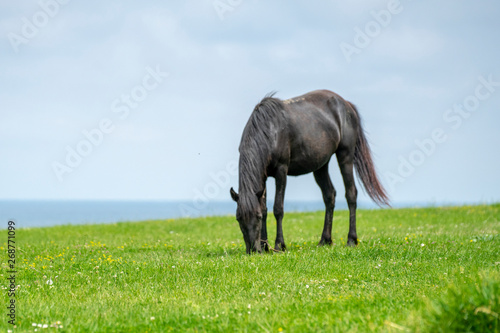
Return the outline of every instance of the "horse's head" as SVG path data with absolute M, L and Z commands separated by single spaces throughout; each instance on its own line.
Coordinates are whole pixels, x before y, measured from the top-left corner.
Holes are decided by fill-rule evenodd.
M 260 240 L 262 221 L 263 217 L 261 205 L 261 201 L 264 195 L 265 190 L 255 193 L 248 193 L 245 191 L 237 193 L 231 188 L 230 193 L 232 198 L 237 204 L 236 219 L 238 220 L 240 228 L 242 232 L 246 246 L 246 253 L 256 252 L 261 253 L 261 248 Z

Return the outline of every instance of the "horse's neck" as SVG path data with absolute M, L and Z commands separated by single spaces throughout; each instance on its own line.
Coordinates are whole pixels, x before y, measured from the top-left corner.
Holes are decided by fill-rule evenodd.
M 256 192 L 262 190 L 262 186 L 263 182 L 265 182 L 268 164 L 270 159 L 266 156 L 259 155 L 262 152 L 242 152 L 240 158 L 239 176 L 240 184 L 240 189 Z

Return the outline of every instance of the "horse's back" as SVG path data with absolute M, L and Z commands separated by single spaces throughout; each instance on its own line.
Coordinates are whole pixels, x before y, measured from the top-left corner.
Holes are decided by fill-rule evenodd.
M 289 175 L 299 175 L 315 171 L 327 163 L 338 148 L 342 138 L 342 133 L 346 120 L 346 101 L 341 97 L 333 92 L 326 90 L 317 90 L 283 101 L 285 112 L 284 112 L 287 123 L 290 153 L 289 170 Z

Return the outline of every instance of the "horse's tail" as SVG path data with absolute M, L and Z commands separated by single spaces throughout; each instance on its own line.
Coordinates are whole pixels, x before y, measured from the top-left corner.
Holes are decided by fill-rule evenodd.
M 371 151 L 366 138 L 361 122 L 357 108 L 351 103 L 347 102 L 357 114 L 358 122 L 358 135 L 354 155 L 354 164 L 357 174 L 370 198 L 379 206 L 385 205 L 390 207 L 388 195 L 379 180 L 376 172 L 371 154 Z

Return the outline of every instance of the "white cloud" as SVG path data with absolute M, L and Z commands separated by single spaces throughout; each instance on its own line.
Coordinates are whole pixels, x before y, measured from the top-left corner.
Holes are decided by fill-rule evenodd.
M 268 3 L 245 1 L 222 22 L 209 1 L 199 2 L 192 0 L 184 3 L 98 3 L 70 2 L 38 36 L 16 55 L 9 47 L 0 54 L 0 92 L 1 108 L 0 139 L 6 156 L 19 156 L 23 162 L 45 161 L 29 165 L 30 185 L 26 194 L 19 190 L 15 196 L 55 198 L 95 196 L 97 187 L 108 180 L 100 169 L 104 168 L 116 178 L 114 185 L 133 174 L 142 185 L 121 185 L 120 191 L 109 185 L 105 197 L 130 198 L 148 196 L 188 199 L 208 174 L 236 157 L 242 130 L 255 104 L 269 91 L 278 89 L 278 96 L 286 98 L 319 88 L 335 90 L 359 106 L 382 168 L 390 169 L 393 155 L 401 153 L 402 143 L 411 142 L 430 126 L 438 114 L 455 101 L 456 92 L 468 88 L 478 75 L 492 73 L 500 56 L 494 42 L 498 25 L 494 11 L 470 4 L 461 4 L 457 11 L 477 13 L 461 25 L 448 26 L 442 22 L 449 12 L 458 20 L 454 7 L 402 2 L 405 10 L 348 65 L 339 50 L 339 41 L 352 39 L 354 26 L 361 26 L 371 19 L 370 11 L 386 8 L 388 1 L 318 2 L 296 4 L 283 1 Z M 81 139 L 81 131 L 95 126 L 101 118 L 111 113 L 110 103 L 142 80 L 145 67 L 158 65 L 171 74 L 164 84 L 150 95 L 109 137 L 109 143 L 97 149 L 67 183 L 53 186 L 50 161 L 64 157 L 65 147 Z M 21 17 L 31 15 L 39 8 L 36 2 L 2 6 L 1 28 L 3 32 L 19 27 Z M 8 167 L 0 165 L 0 174 L 12 173 L 0 190 L 0 198 L 12 195 L 5 189 L 18 187 L 26 169 L 25 164 L 10 161 Z M 286 196 L 291 199 L 320 199 L 312 177 L 295 182 Z M 429 197 L 425 190 L 411 189 L 405 199 L 416 200 Z M 449 173 L 461 177 L 465 172 L 473 180 L 474 175 L 458 167 Z M 169 187 L 153 188 L 158 179 L 168 179 Z M 485 123 L 498 122 L 499 113 L 490 113 Z M 477 57 L 477 48 L 466 48 L 469 43 L 481 47 L 481 55 Z M 455 196 L 471 198 L 466 188 Z M 483 149 L 472 132 L 470 141 Z M 450 140 L 450 150 L 460 149 Z M 133 167 L 122 166 L 128 161 L 135 163 Z M 437 180 L 430 175 L 428 181 L 432 185 Z M 170 160 L 182 160 L 182 164 L 173 164 Z M 93 179 L 92 188 L 86 183 L 89 178 Z M 304 191 L 305 184 L 310 182 L 310 190 Z M 143 165 L 148 171 L 137 173 Z M 160 150 L 145 151 L 145 146 Z
M 374 42 L 372 48 L 375 55 L 387 57 L 387 61 L 423 62 L 429 57 L 437 55 L 445 49 L 447 45 L 446 41 L 440 36 L 438 32 L 420 28 L 414 28 L 407 26 L 397 27 L 397 29 L 393 28 L 383 32 Z
M 168 136 L 158 128 L 152 126 L 144 125 L 140 125 L 129 123 L 120 123 L 116 122 L 116 128 L 113 132 L 110 138 L 115 144 L 125 145 L 130 144 L 144 144 L 160 142 L 165 142 Z

